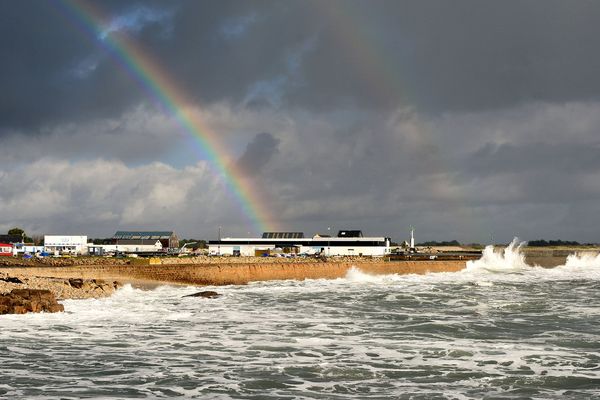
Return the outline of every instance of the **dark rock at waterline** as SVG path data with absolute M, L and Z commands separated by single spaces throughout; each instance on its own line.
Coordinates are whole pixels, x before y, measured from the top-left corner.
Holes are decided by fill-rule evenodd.
M 60 312 L 64 311 L 64 306 L 58 303 L 53 293 L 49 290 L 27 289 L 13 289 L 10 293 L 6 294 L 0 295 L 0 314 L 24 314 L 28 312 Z
M 185 297 L 193 297 L 212 298 L 216 298 L 222 296 L 218 293 L 213 291 L 202 291 L 190 295 L 182 296 Z

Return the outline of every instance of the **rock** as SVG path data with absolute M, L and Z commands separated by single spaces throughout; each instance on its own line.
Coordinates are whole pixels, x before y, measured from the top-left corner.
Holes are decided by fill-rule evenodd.
M 3 277 L 5 278 L 0 278 L 0 280 L 5 282 L 19 284 L 23 284 L 23 281 L 16 277 Z
M 202 291 L 190 295 L 182 296 L 185 297 L 193 297 L 212 298 L 216 298 L 222 296 L 218 293 L 213 291 Z
M 70 278 L 68 281 L 71 287 L 78 289 L 82 288 L 84 283 L 83 279 L 79 278 Z
M 13 289 L 9 294 L 0 295 L 0 314 L 24 314 L 28 312 L 60 312 L 64 311 L 64 306 L 58 303 L 53 293 L 49 290 L 27 289 Z

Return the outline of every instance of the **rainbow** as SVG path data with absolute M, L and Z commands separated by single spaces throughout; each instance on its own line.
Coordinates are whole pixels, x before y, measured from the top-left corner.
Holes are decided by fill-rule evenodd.
M 277 230 L 274 218 L 267 210 L 266 203 L 244 173 L 231 158 L 219 139 L 218 135 L 205 124 L 193 107 L 194 103 L 152 56 L 130 37 L 125 34 L 112 33 L 99 41 L 102 26 L 106 19 L 101 11 L 89 1 L 57 0 L 60 10 L 97 44 L 101 45 L 150 96 L 172 115 L 184 132 L 190 136 L 216 172 L 225 180 L 227 186 L 257 232 Z

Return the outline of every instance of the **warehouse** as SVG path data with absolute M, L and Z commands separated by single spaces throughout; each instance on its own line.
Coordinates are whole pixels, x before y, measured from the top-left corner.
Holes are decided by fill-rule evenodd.
M 113 236 L 111 240 L 111 244 L 110 248 L 114 251 L 129 253 L 149 253 L 166 252 L 179 248 L 179 240 L 177 235 L 172 231 L 117 231 Z M 108 248 L 104 251 L 109 251 L 108 246 L 103 246 Z
M 257 256 L 279 254 L 292 254 L 309 255 L 318 254 L 326 256 L 361 256 L 382 257 L 390 252 L 390 239 L 386 237 L 364 237 L 361 230 L 343 231 L 335 237 L 323 235 L 316 235 L 311 238 L 305 238 L 303 232 L 264 232 L 261 238 L 222 238 L 218 240 L 208 241 L 209 254 L 216 255 L 249 256 Z

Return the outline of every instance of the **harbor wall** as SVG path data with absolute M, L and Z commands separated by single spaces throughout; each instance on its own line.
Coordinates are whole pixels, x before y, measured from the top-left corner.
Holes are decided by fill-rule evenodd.
M 44 277 L 119 280 L 123 282 L 146 282 L 203 285 L 232 285 L 246 284 L 253 281 L 321 279 L 334 279 L 344 277 L 350 268 L 355 267 L 368 274 L 421 274 L 437 272 L 456 272 L 466 267 L 466 261 L 431 261 L 368 262 L 364 263 L 356 262 L 287 263 L 277 264 L 251 263 L 246 264 L 236 263 L 208 264 L 118 265 L 80 265 L 61 267 L 42 267 L 10 268 L 10 273 Z

